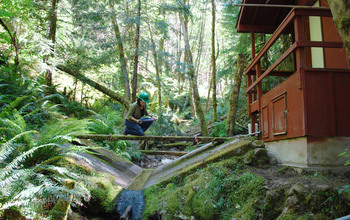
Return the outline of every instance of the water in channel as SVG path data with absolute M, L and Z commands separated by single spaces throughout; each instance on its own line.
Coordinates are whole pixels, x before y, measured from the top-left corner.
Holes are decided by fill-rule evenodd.
M 123 190 L 120 195 L 120 198 L 118 204 L 117 209 L 121 217 L 129 205 L 130 206 L 132 206 L 132 213 L 129 217 L 130 220 L 141 220 L 145 205 L 144 198 L 143 194 L 141 190 Z

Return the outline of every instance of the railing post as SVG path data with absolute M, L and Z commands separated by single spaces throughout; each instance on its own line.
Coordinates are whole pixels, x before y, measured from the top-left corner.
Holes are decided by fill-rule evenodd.
M 303 21 L 303 17 L 298 15 L 294 20 L 295 42 L 304 42 L 305 40 L 304 28 Z M 296 50 L 296 69 L 299 70 L 306 67 L 306 60 L 305 47 L 298 47 Z

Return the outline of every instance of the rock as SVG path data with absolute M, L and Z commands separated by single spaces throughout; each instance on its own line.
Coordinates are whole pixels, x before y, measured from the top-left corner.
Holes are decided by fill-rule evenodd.
M 297 196 L 293 195 L 293 196 L 287 198 L 286 202 L 285 203 L 286 206 L 292 208 L 293 210 L 298 203 L 299 205 L 299 201 L 297 197 Z
M 254 156 L 257 158 L 262 157 L 266 157 L 267 155 L 267 150 L 264 148 L 255 148 L 254 151 Z
M 252 164 L 254 162 L 252 161 L 256 159 L 253 153 L 251 151 L 249 152 L 244 155 L 243 162 L 248 165 Z
M 256 140 L 252 142 L 252 146 L 255 148 L 264 148 L 265 147 L 265 143 L 261 140 Z
M 304 197 L 305 195 L 307 190 L 300 184 L 302 183 L 298 183 L 294 185 L 290 188 L 290 189 L 287 195 L 290 196 L 296 195 L 299 199 L 305 198 Z
M 328 185 L 317 185 L 316 188 L 317 191 L 326 192 L 331 191 L 331 187 Z

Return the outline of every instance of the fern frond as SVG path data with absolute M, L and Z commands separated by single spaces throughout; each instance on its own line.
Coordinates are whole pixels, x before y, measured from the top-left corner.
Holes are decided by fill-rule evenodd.
M 24 207 L 28 206 L 31 202 L 35 202 L 31 199 L 28 199 L 24 200 L 19 200 L 6 202 L 5 205 L 4 203 L 0 209 L 0 211 L 2 211 L 8 209 L 12 207 L 19 207 L 24 206 Z
M 6 175 L 12 170 L 19 168 L 21 162 L 23 161 L 30 156 L 37 150 L 44 147 L 51 146 L 58 146 L 57 144 L 51 143 L 49 144 L 41 145 L 33 148 L 25 152 L 18 156 L 7 165 L 4 169 L 4 175 Z M 4 178 L 2 177 L 4 176 L 0 175 L 0 179 Z
M 22 127 L 14 121 L 7 119 L 1 119 L 0 117 L 0 121 L 3 127 L 9 131 L 10 131 L 14 134 L 19 133 L 24 131 L 23 127 Z
M 55 98 L 59 98 L 60 100 L 64 100 L 64 97 L 60 94 L 54 94 L 50 95 L 47 95 L 44 97 L 36 101 L 36 103 L 46 102 L 50 100 L 51 99 Z
M 4 169 L 0 171 L 0 175 L 3 176 L 9 176 L 6 178 L 0 178 L 5 180 L 0 181 L 0 187 L 2 188 L 12 183 L 13 182 L 17 181 L 21 175 L 18 173 L 14 173 L 13 175 L 9 175 L 9 174 L 14 171 L 12 170 L 4 170 Z M 4 192 L 4 191 L 5 190 L 1 191 Z
M 14 141 L 23 136 L 24 135 L 31 133 L 35 133 L 38 131 L 34 131 L 33 130 L 29 131 L 23 132 L 17 135 L 5 143 L 1 146 L 0 147 L 0 160 L 4 160 L 14 149 L 15 151 L 15 147 L 13 145 Z

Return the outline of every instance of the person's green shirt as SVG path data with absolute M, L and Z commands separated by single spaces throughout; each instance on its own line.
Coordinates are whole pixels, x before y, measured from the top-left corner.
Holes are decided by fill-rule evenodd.
M 132 121 L 131 118 L 132 117 L 138 120 L 139 119 L 143 116 L 147 116 L 150 114 L 147 111 L 147 106 L 145 105 L 143 110 L 141 110 L 139 104 L 138 106 L 137 100 L 136 102 L 130 105 L 128 113 L 126 117 L 126 118 L 128 121 Z

